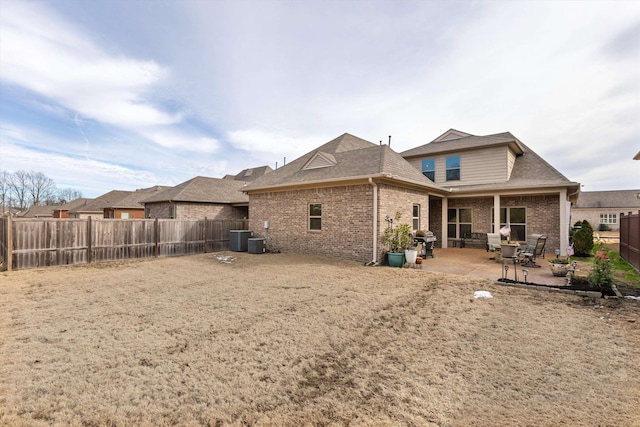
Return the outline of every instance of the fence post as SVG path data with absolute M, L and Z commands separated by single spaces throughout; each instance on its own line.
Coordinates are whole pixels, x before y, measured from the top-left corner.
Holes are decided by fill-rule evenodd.
M 92 263 L 92 219 L 90 215 L 87 220 L 87 263 Z
M 12 218 L 10 213 L 8 217 L 7 228 L 7 243 L 6 241 L 7 247 L 7 261 L 6 259 L 7 267 L 7 271 L 12 271 L 12 253 L 13 245 Z
M 159 236 L 158 238 L 159 232 L 159 227 L 158 218 L 155 218 L 154 223 L 154 245 L 155 243 L 154 250 L 154 255 L 157 259 L 159 252 L 158 244 Z
M 204 219 L 204 228 L 203 226 L 204 231 L 204 235 L 203 242 L 204 240 L 203 248 L 203 252 L 206 253 L 207 253 L 207 247 L 208 227 L 208 221 L 206 216 Z

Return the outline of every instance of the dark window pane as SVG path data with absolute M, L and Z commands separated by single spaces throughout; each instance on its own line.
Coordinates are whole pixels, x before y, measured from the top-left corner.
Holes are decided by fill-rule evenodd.
M 446 170 L 446 179 L 447 181 L 460 180 L 460 171 L 461 170 L 457 169 Z
M 470 232 L 471 234 L 471 224 L 460 224 L 460 232 L 461 236 L 464 236 L 469 234 Z
M 507 220 L 507 209 L 505 208 L 500 208 L 500 220 L 501 224 L 506 224 Z
M 456 222 L 457 220 L 457 209 L 448 209 L 448 222 Z
M 418 230 L 420 226 L 419 223 L 419 219 L 417 218 L 413 220 L 413 228 L 414 230 Z
M 516 241 L 522 241 L 526 240 L 526 233 L 525 235 L 526 227 L 523 225 L 515 225 L 511 224 L 511 230 L 510 239 Z
M 463 223 L 471 223 L 472 221 L 472 213 L 471 209 L 466 208 L 464 209 L 460 209 L 460 222 Z
M 448 229 L 448 237 L 451 238 L 456 238 L 458 237 L 456 233 L 456 224 L 448 224 L 447 231 Z
M 322 210 L 322 205 L 320 204 L 310 204 L 309 207 L 309 212 L 310 216 L 321 216 Z
M 310 218 L 310 230 L 321 230 L 321 218 Z
M 524 208 L 511 208 L 510 211 L 510 222 L 513 223 L 518 223 L 522 224 L 526 223 L 526 209 Z
M 433 182 L 435 182 L 435 172 L 433 171 L 423 171 L 422 174 Z
M 413 205 L 413 217 L 418 217 L 419 215 L 420 206 L 418 205 Z

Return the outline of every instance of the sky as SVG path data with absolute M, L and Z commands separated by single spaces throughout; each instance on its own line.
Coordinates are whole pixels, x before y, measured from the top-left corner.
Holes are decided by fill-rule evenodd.
M 0 1 L 0 171 L 32 170 L 45 173 L 61 188 L 74 188 L 91 198 L 115 189 L 130 190 L 158 185 L 176 185 L 196 176 L 221 177 L 250 167 L 282 165 L 347 132 L 375 143 L 391 141 L 391 148 L 399 152 L 428 143 L 451 128 L 479 136 L 509 131 L 572 181 L 581 182 L 583 191 L 640 189 L 640 162 L 632 159 L 640 150 L 640 1 L 342 1 L 83 0 Z

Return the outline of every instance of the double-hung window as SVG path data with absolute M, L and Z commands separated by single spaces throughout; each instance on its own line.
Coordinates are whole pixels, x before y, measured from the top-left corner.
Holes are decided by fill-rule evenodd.
M 420 205 L 418 204 L 414 204 L 413 207 L 413 230 L 419 230 L 420 228 Z
M 310 203 L 309 206 L 309 223 L 308 221 L 310 231 L 322 231 L 322 204 L 316 203 Z
M 449 238 L 463 238 L 466 234 L 471 233 L 472 225 L 472 212 L 471 208 L 449 208 L 448 210 L 447 229 Z
M 461 166 L 460 155 L 456 155 L 452 156 L 446 156 L 446 181 L 452 181 L 461 179 L 460 170 Z
M 617 214 L 613 213 L 607 213 L 603 214 L 600 214 L 600 224 L 617 224 Z
M 422 160 L 422 174 L 433 182 L 435 182 L 435 159 L 426 159 Z

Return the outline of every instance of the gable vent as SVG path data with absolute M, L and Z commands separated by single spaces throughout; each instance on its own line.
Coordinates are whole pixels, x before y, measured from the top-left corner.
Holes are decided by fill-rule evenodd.
M 337 163 L 334 156 L 328 153 L 316 152 L 312 157 L 305 165 L 302 169 L 305 170 L 323 168 L 333 166 L 335 166 Z

